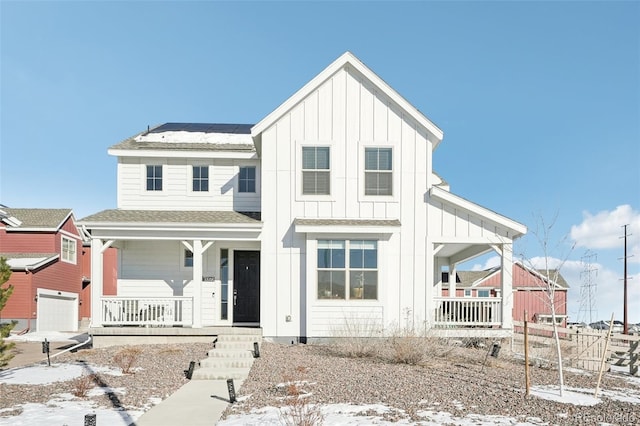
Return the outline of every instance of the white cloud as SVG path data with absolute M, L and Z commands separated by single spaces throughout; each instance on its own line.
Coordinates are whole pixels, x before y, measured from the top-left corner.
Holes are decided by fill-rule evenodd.
M 588 249 L 604 249 L 623 248 L 624 241 L 623 237 L 624 233 L 623 225 L 628 225 L 627 230 L 628 237 L 627 242 L 629 262 L 640 262 L 640 212 L 634 210 L 629 204 L 619 206 L 611 211 L 601 211 L 594 215 L 588 212 L 583 212 L 583 219 L 582 223 L 571 227 L 570 236 L 576 243 L 577 247 L 584 247 Z

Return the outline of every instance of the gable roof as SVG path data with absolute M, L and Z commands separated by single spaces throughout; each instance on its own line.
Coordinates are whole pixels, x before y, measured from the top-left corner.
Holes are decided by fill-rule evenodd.
M 465 199 L 437 186 L 432 186 L 429 190 L 429 195 L 448 205 L 465 210 L 504 227 L 512 231 L 510 236 L 513 240 L 527 233 L 526 226 L 509 218 L 484 207 Z
M 18 219 L 19 224 L 15 223 L 11 224 L 6 222 L 8 226 L 5 230 L 9 231 L 56 231 L 62 227 L 69 217 L 73 214 L 71 209 L 16 208 L 3 208 L 2 211 L 12 218 Z
M 481 287 L 484 282 L 495 275 L 500 274 L 501 268 L 497 266 L 486 270 L 476 271 L 456 271 L 456 279 L 457 287 L 462 288 Z M 559 289 L 568 289 L 569 285 L 557 269 L 550 269 L 548 276 L 545 270 L 532 268 L 525 265 L 519 261 L 513 261 L 513 268 L 519 268 L 523 271 L 531 274 L 543 281 L 547 281 L 548 277 L 552 278 L 556 277 L 555 283 Z M 521 285 L 515 277 L 516 273 L 513 273 L 513 288 L 528 287 L 530 286 Z M 443 273 L 443 285 L 446 289 L 448 285 L 448 280 L 445 283 L 445 277 L 448 279 L 448 274 Z
M 260 134 L 269 127 L 320 86 L 338 71 L 348 65 L 354 68 L 394 102 L 411 116 L 422 126 L 437 138 L 433 145 L 434 150 L 443 137 L 443 131 L 438 127 L 383 80 L 372 71 L 351 53 L 347 51 L 343 54 L 278 107 L 252 128 L 251 134 L 256 140 L 260 140 Z

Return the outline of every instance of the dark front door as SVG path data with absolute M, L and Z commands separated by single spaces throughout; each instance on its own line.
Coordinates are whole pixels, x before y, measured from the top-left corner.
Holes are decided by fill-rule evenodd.
M 252 323 L 259 324 L 260 320 L 260 251 L 234 251 L 233 305 L 233 323 Z

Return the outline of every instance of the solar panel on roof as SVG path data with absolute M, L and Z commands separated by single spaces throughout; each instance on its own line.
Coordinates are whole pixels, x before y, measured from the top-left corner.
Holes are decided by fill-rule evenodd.
M 250 134 L 252 125 L 250 124 L 237 124 L 215 123 L 166 123 L 149 131 L 152 133 L 159 133 L 173 131 L 183 131 L 194 132 L 213 133 L 242 134 Z

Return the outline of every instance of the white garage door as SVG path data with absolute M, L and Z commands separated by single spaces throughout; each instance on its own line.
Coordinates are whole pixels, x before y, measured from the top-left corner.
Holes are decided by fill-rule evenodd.
M 78 295 L 74 293 L 45 291 L 38 290 L 38 298 L 37 327 L 38 331 L 78 331 Z

